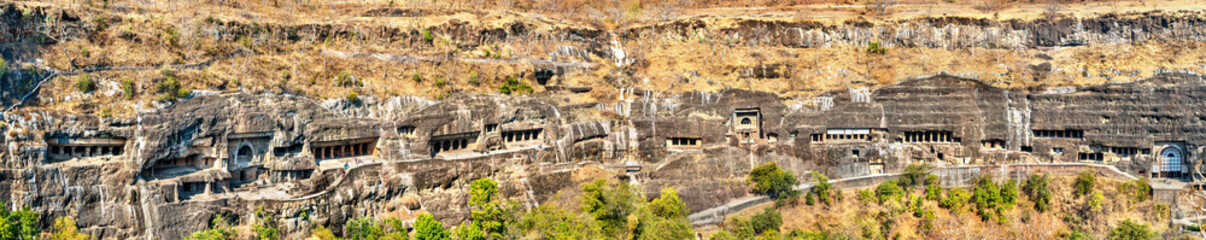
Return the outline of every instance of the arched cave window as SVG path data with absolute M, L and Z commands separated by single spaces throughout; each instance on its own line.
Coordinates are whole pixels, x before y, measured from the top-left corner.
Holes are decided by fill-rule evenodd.
M 241 163 L 245 163 L 250 162 L 252 154 L 252 150 L 250 146 L 242 146 L 238 151 L 236 156 L 238 161 Z
M 740 124 L 745 125 L 753 124 L 752 123 L 752 121 L 748 118 L 744 118 L 742 119 Z

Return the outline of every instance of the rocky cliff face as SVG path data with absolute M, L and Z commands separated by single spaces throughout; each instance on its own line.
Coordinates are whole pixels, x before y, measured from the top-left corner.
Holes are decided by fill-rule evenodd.
M 560 190 L 577 188 L 575 172 L 598 168 L 639 185 L 652 198 L 662 186 L 676 186 L 689 209 L 705 209 L 748 194 L 743 177 L 753 165 L 772 160 L 802 176 L 816 170 L 838 179 L 894 171 L 914 163 L 945 165 L 1052 162 L 1085 162 L 1111 164 L 1139 176 L 1176 177 L 1187 175 L 1203 153 L 1202 117 L 1190 110 L 1206 101 L 1204 77 L 1185 74 L 1166 74 L 1141 82 L 1074 88 L 999 89 L 975 80 L 939 75 L 875 89 L 851 89 L 808 100 L 782 99 L 767 93 L 739 90 L 706 93 L 660 94 L 638 89 L 625 90 L 618 104 L 567 105 L 546 94 L 526 96 L 489 95 L 456 97 L 434 102 L 409 98 L 369 99 L 359 102 L 317 102 L 297 96 L 237 94 L 200 95 L 130 118 L 104 118 L 36 111 L 18 111 L 4 115 L 7 128 L 0 193 L 12 206 L 32 206 L 47 218 L 74 216 L 83 230 L 104 238 L 173 238 L 206 228 L 210 215 L 230 214 L 240 221 L 254 221 L 252 211 L 264 209 L 290 237 L 303 237 L 314 224 L 336 226 L 357 216 L 395 216 L 408 219 L 419 212 L 430 212 L 451 225 L 468 217 L 465 198 L 469 181 L 486 176 L 498 180 L 506 197 L 529 207 L 547 201 Z M 617 119 L 593 119 L 581 117 L 600 108 L 621 114 Z

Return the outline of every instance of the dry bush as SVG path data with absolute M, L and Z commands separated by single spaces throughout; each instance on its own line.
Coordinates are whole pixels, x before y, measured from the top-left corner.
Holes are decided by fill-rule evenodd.
M 1050 0 L 1044 8 L 1044 17 L 1050 20 L 1053 20 L 1059 16 L 1061 11 L 1063 11 L 1063 8 L 1059 0 Z
M 982 12 L 995 12 L 999 11 L 1003 9 L 1008 5 L 1004 0 L 980 0 L 975 3 L 974 8 Z
M 876 16 L 882 16 L 888 14 L 891 8 L 897 5 L 897 0 L 872 0 L 869 5 L 866 6 L 866 10 L 870 13 Z

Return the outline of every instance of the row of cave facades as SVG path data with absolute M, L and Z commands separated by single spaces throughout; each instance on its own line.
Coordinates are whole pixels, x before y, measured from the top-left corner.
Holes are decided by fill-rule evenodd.
M 1198 181 L 1195 168 L 1206 145 L 1206 111 L 1206 88 L 1200 75 L 1167 74 L 1138 82 L 1082 87 L 1056 87 L 1025 89 L 1000 89 L 975 80 L 946 76 L 936 76 L 867 89 L 834 92 L 819 98 L 782 100 L 773 94 L 739 90 L 710 93 L 688 93 L 665 96 L 639 90 L 621 91 L 619 103 L 588 106 L 555 107 L 534 97 L 486 96 L 461 97 L 425 104 L 399 116 L 349 117 L 295 97 L 269 97 L 245 94 L 198 96 L 156 113 L 124 121 L 68 116 L 60 129 L 46 131 L 42 164 L 72 164 L 126 160 L 141 167 L 135 181 L 154 183 L 176 190 L 167 202 L 186 201 L 200 195 L 236 193 L 278 183 L 319 179 L 365 162 L 475 159 L 530 149 L 536 154 L 508 155 L 511 160 L 529 164 L 569 164 L 592 161 L 640 172 L 643 165 L 656 164 L 673 154 L 706 154 L 706 149 L 732 147 L 750 149 L 771 148 L 802 161 L 816 161 L 815 168 L 837 178 L 897 171 L 914 162 L 940 165 L 1075 162 L 1110 164 L 1140 176 Z M 622 119 L 572 119 L 561 115 L 583 110 L 618 112 Z

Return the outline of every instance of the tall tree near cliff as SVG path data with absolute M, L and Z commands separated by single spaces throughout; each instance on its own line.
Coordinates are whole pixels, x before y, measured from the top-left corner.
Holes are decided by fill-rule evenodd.
M 685 206 L 685 205 L 679 198 L 677 191 L 674 187 L 666 187 L 661 190 L 661 196 L 651 201 L 649 206 L 653 214 L 659 217 L 671 219 L 675 219 L 685 217 L 688 211 Z
M 634 202 L 638 199 L 634 190 L 626 184 L 620 184 L 614 188 L 609 186 L 608 182 L 603 179 L 596 179 L 595 182 L 583 184 L 583 194 L 580 199 L 581 203 L 581 212 L 588 213 L 596 219 L 601 225 L 605 235 L 614 236 L 625 233 L 625 229 L 628 215 L 636 210 Z
M 789 197 L 793 197 L 799 194 L 794 188 L 799 183 L 792 173 L 779 168 L 775 162 L 767 162 L 756 167 L 752 170 L 747 178 L 747 182 L 753 185 L 752 189 L 754 193 L 766 194 L 775 199 L 779 199 Z
M 498 185 L 496 181 L 488 178 L 482 178 L 472 182 L 470 188 L 471 195 L 469 203 L 473 209 L 471 212 L 471 223 L 467 224 L 463 223 L 458 231 L 458 236 L 462 239 L 470 238 L 471 239 L 498 239 L 503 238 L 506 234 L 508 213 L 497 198 L 497 191 Z
M 71 217 L 60 217 L 55 220 L 54 227 L 54 231 L 51 235 L 50 240 L 84 240 L 95 239 L 91 236 L 83 233 L 79 233 L 77 228 L 76 223 Z
M 415 238 L 419 240 L 450 240 L 450 234 L 443 226 L 440 222 L 435 220 L 431 214 L 423 213 L 418 216 L 415 222 L 416 233 Z

